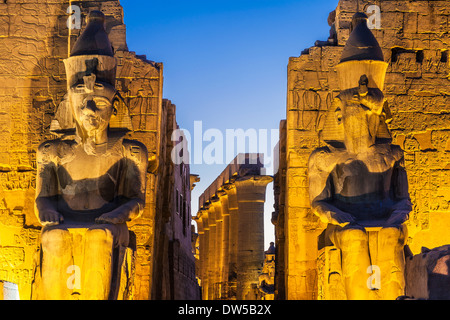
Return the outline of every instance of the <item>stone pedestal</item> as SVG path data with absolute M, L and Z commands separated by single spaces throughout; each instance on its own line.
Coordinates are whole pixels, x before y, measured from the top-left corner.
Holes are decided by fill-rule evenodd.
M 13 283 L 2 281 L 0 281 L 0 301 L 3 300 L 20 300 L 19 294 L 18 285 Z

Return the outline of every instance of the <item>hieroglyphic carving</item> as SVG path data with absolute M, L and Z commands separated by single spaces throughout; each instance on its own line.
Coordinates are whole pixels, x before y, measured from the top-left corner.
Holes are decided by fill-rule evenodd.
M 0 188 L 3 190 L 25 190 L 35 188 L 36 184 L 36 180 L 35 173 L 31 171 L 26 171 L 22 172 L 16 171 L 11 171 L 9 172 L 0 172 Z
M 297 114 L 297 118 L 296 129 L 303 131 L 310 131 L 317 132 L 323 125 L 323 117 L 327 108 L 327 104 L 322 101 L 321 94 L 314 90 L 306 90 L 297 88 L 293 90 L 292 94 L 293 96 L 293 106 L 295 109 Z
M 0 1 L 0 165 L 0 217 L 2 240 L 2 245 L 24 247 L 26 258 L 24 264 L 9 270 L 0 270 L 0 281 L 7 277 L 15 283 L 19 283 L 21 298 L 30 299 L 29 284 L 32 278 L 32 257 L 38 246 L 39 229 L 33 213 L 32 203 L 35 185 L 36 153 L 37 146 L 44 140 L 53 138 L 49 132 L 50 119 L 56 111 L 56 106 L 62 101 L 66 91 L 65 70 L 62 60 L 67 57 L 69 42 L 72 46 L 82 30 L 73 31 L 70 41 L 68 41 L 67 12 L 68 3 L 57 1 L 37 1 L 25 0 L 17 2 L 9 1 Z M 132 68 L 120 73 L 132 90 L 128 92 L 120 91 L 125 98 L 129 93 L 131 98 L 137 96 L 141 82 L 144 90 L 141 95 L 153 97 L 152 107 L 158 112 L 158 97 L 160 93 L 160 72 L 155 63 L 144 61 L 131 52 L 117 52 L 118 59 L 130 61 Z M 123 10 L 118 0 L 84 1 L 79 3 L 84 18 L 90 9 L 99 8 L 107 15 L 107 29 L 116 31 L 112 32 L 114 49 L 127 50 L 124 37 Z M 149 137 L 144 137 L 145 132 L 141 137 L 155 149 L 157 145 L 157 136 L 151 131 Z M 150 227 L 138 231 L 150 238 Z M 5 240 L 5 234 L 11 234 L 11 230 L 20 231 Z M 85 19 L 82 19 L 82 29 L 86 27 Z
M 450 148 L 450 140 L 448 132 L 450 97 L 448 87 L 449 62 L 448 57 L 448 46 L 449 38 L 445 30 L 448 23 L 449 3 L 444 1 L 417 1 L 408 3 L 404 1 L 385 1 L 380 5 L 382 21 L 381 30 L 373 30 L 375 36 L 381 45 L 386 60 L 390 62 L 386 77 L 385 95 L 393 112 L 393 120 L 388 124 L 394 137 L 394 144 L 399 145 L 404 152 L 405 163 L 413 206 L 408 225 L 408 245 L 414 253 L 420 252 L 423 245 L 430 248 L 449 243 L 450 239 L 448 233 L 440 231 L 439 226 L 449 225 L 448 215 L 450 204 L 447 200 L 450 162 L 447 158 Z M 289 92 L 287 114 L 287 181 L 293 181 L 289 177 L 297 163 L 292 155 L 313 147 L 302 140 L 303 132 L 296 136 L 293 132 L 297 125 L 297 114 L 301 108 L 301 97 L 295 96 L 295 91 L 315 89 L 319 92 L 316 87 L 318 82 L 310 72 L 317 71 L 316 78 L 321 77 L 321 67 L 329 73 L 329 89 L 338 88 L 333 83 L 336 73 L 334 68 L 350 32 L 350 21 L 356 10 L 356 2 L 352 0 L 340 0 L 336 10 L 336 28 L 339 47 L 322 47 L 322 57 L 313 54 L 314 48 L 306 49 L 300 57 L 290 58 L 288 69 Z M 296 260 L 301 253 L 309 250 L 305 236 L 296 238 L 292 235 L 299 228 L 295 219 L 286 219 L 286 235 L 286 251 L 289 257 L 282 257 L 291 262 L 286 267 L 291 276 L 279 279 L 279 283 L 286 281 L 287 292 L 291 300 L 303 295 L 304 288 L 299 284 L 305 275 L 301 270 Z M 296 208 L 291 208 L 287 204 L 286 215 L 297 217 Z M 280 197 L 284 199 L 290 196 L 287 192 Z M 306 79 L 302 73 L 309 73 Z M 432 130 L 431 134 L 426 131 Z
M 14 268 L 18 266 L 24 262 L 25 260 L 25 252 L 24 248 L 20 247 L 4 247 L 0 246 L 0 271 L 1 269 L 10 268 Z

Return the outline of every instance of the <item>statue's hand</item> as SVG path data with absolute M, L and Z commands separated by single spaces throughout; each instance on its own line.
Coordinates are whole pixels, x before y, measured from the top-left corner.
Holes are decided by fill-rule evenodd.
M 100 216 L 100 217 L 96 219 L 96 223 L 101 224 L 121 224 L 125 223 L 134 219 L 139 215 L 139 211 L 142 206 L 140 200 L 133 199 L 112 211 L 104 214 Z
M 341 211 L 337 212 L 333 212 L 331 215 L 329 219 L 329 223 L 343 227 L 347 226 L 349 224 L 355 223 L 354 217 L 351 214 Z
M 54 210 L 50 209 L 46 210 L 44 210 L 39 213 L 39 217 L 40 221 L 43 226 L 53 226 L 58 225 L 61 223 L 63 223 L 64 219 L 62 215 L 58 212 Z
M 385 223 L 385 227 L 394 226 L 392 227 L 397 227 L 401 225 L 408 219 L 409 211 L 405 210 L 394 210 L 388 219 Z
M 119 210 L 114 210 L 112 211 L 104 214 L 99 217 L 95 220 L 96 223 L 101 224 L 120 224 L 124 223 L 128 221 L 128 215 L 124 213 Z

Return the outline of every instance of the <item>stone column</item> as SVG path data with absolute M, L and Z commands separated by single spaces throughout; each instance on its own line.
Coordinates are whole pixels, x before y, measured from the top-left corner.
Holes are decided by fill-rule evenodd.
M 215 271 L 216 247 L 216 218 L 214 206 L 211 204 L 208 209 L 209 219 L 208 218 L 209 226 L 209 233 L 208 256 L 208 300 L 213 300 L 214 298 Z
M 201 223 L 203 234 L 200 234 L 200 225 L 201 224 L 197 223 L 199 227 L 200 247 L 199 249 L 200 253 L 200 274 L 202 290 L 202 299 L 207 300 L 208 296 L 208 286 L 209 282 L 208 278 L 209 254 L 209 229 L 210 231 L 209 224 L 209 211 L 205 208 L 201 208 L 197 216 Z
M 273 178 L 268 176 L 246 176 L 235 180 L 239 210 L 238 235 L 237 264 L 237 300 L 251 300 L 256 299 L 252 288 L 258 284 L 260 275 L 264 261 L 264 206 L 267 184 L 273 181 Z
M 223 220 L 221 203 L 218 197 L 214 196 L 211 200 L 211 203 L 214 208 L 216 224 L 215 250 L 214 255 L 215 253 L 214 262 L 213 276 L 214 282 L 214 300 L 217 300 L 221 298 L 221 271 L 223 267 L 222 246 L 223 224 Z
M 221 204 L 223 220 L 222 242 L 221 253 L 221 280 L 222 286 L 221 295 L 221 299 L 228 299 L 228 290 L 229 260 L 230 256 L 229 251 L 229 227 L 230 217 L 228 207 L 228 196 L 226 192 L 222 190 L 218 192 L 219 197 Z
M 235 184 L 230 184 L 225 188 L 228 198 L 229 225 L 229 248 L 228 283 L 228 298 L 232 300 L 236 299 L 237 281 L 237 259 L 238 237 L 238 221 L 239 217 L 238 212 L 238 203 Z

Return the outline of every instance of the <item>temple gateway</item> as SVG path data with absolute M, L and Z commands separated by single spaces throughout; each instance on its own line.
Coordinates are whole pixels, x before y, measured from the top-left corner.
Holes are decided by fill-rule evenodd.
M 266 175 L 263 153 L 240 153 L 195 200 L 191 193 L 202 177 L 191 172 L 189 162 L 173 160 L 173 150 L 182 151 L 181 160 L 189 158 L 183 133 L 174 141 L 172 134 L 179 129 L 177 106 L 163 96 L 163 64 L 131 51 L 127 44 L 123 10 L 119 0 L 56 1 L 52 0 L 0 1 L 0 208 L 0 299 L 69 300 L 356 300 L 450 299 L 450 158 L 449 1 L 365 0 L 339 0 L 329 13 L 330 33 L 307 48 L 299 48 L 300 56 L 287 58 L 287 93 L 286 120 L 280 120 L 280 137 L 276 150 L 277 166 L 273 175 Z M 264 247 L 264 205 L 269 196 L 275 198 L 272 220 L 275 230 L 273 243 Z M 191 201 L 198 202 L 198 212 L 191 212 Z

